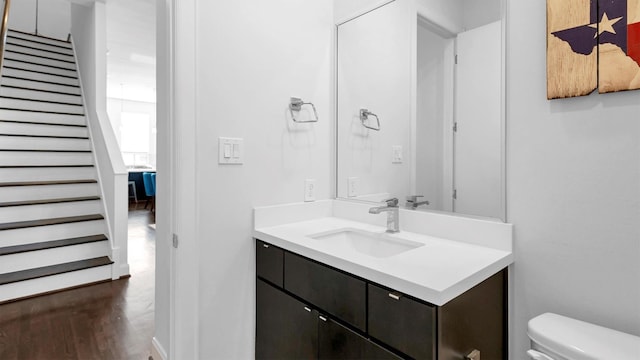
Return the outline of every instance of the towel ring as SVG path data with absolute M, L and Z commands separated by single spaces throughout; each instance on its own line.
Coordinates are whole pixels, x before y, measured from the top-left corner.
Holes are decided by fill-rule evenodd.
M 301 98 L 291 97 L 289 107 L 293 121 L 297 123 L 311 123 L 318 122 L 318 115 L 315 107 L 313 103 L 308 102 L 304 102 Z M 294 111 L 299 113 L 302 109 L 303 105 L 309 105 L 312 107 L 315 119 L 305 120 L 301 121 L 296 119 Z
M 380 122 L 378 116 L 375 114 L 366 109 L 360 109 L 360 119 L 362 123 L 362 124 L 365 128 L 377 131 L 380 131 Z M 375 127 L 368 125 L 368 122 L 369 116 L 375 117 L 377 123 L 377 127 Z

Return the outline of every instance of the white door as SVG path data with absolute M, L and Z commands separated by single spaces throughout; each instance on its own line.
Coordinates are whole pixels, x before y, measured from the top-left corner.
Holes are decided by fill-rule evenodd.
M 454 203 L 454 211 L 459 213 L 493 217 L 500 217 L 501 211 L 500 181 L 501 171 L 501 68 L 501 22 L 499 21 L 459 34 L 457 38 L 456 97 L 455 115 L 457 126 L 454 142 L 454 187 L 456 191 L 456 199 Z

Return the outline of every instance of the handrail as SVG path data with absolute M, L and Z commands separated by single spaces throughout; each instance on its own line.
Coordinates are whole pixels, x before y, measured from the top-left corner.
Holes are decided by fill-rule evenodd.
M 4 7 L 1 26 L 0 31 L 0 40 L 1 38 L 0 46 L 0 71 L 1 73 L 4 60 L 4 55 L 6 44 L 8 25 L 9 12 L 11 0 L 4 0 Z

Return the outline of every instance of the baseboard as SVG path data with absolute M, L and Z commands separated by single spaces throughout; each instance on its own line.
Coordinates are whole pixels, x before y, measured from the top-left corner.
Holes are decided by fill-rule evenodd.
M 153 360 L 166 360 L 168 359 L 165 351 L 162 346 L 158 341 L 156 337 L 153 337 L 152 340 L 151 357 L 152 355 Z

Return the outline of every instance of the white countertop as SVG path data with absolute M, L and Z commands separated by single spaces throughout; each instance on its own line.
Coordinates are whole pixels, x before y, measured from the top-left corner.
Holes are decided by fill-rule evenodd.
M 360 206 L 334 200 L 321 204 L 296 204 L 256 209 L 254 237 L 292 252 L 326 264 L 436 305 L 443 305 L 504 268 L 513 262 L 511 247 L 511 225 L 493 222 L 485 224 L 476 219 L 467 219 L 447 215 L 401 211 L 400 216 L 401 232 L 390 236 L 417 242 L 424 245 L 389 257 L 379 258 L 356 252 L 309 236 L 341 229 L 357 229 L 374 233 L 384 233 L 386 228 L 380 225 L 380 219 L 386 219 L 386 214 L 370 215 L 371 223 L 349 219 L 344 210 L 359 212 L 367 210 L 367 205 Z M 428 227 L 414 225 L 424 221 L 434 223 L 452 221 L 455 227 L 466 227 L 466 233 L 477 234 L 475 239 L 469 241 L 451 240 L 440 236 L 429 235 Z M 509 239 L 500 239 L 499 244 L 509 244 L 496 246 L 491 238 L 503 236 Z M 460 228 L 452 230 L 452 237 L 460 237 Z M 407 219 L 407 230 L 402 226 L 403 213 Z M 447 229 L 435 229 L 436 233 L 442 234 Z M 481 233 L 483 229 L 494 229 L 487 231 L 490 236 Z M 437 220 L 443 216 L 454 218 Z M 421 232 L 412 232 L 413 228 Z

